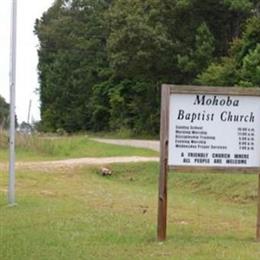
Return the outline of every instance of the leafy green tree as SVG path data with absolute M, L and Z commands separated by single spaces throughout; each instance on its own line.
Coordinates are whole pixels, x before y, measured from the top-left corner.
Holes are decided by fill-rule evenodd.
M 110 130 L 109 125 L 110 117 L 111 113 L 110 115 L 111 110 L 109 96 L 110 98 L 110 93 L 115 86 L 115 84 L 112 80 L 108 80 L 94 86 L 93 88 L 93 92 L 91 100 L 92 114 L 91 122 L 92 130 L 97 131 L 102 131 L 106 130 L 106 131 Z
M 143 1 L 137 0 L 129 1 L 119 0 L 114 2 L 114 4 L 110 10 L 108 15 L 110 28 L 110 32 L 108 38 L 108 55 L 110 64 L 114 71 L 115 77 L 125 78 L 154 79 L 156 79 L 167 76 L 171 68 L 172 56 L 172 43 L 167 32 L 167 29 L 159 17 L 164 14 L 160 14 L 161 6 L 165 5 L 158 0 Z
M 51 8 L 36 22 L 35 31 L 40 41 L 39 56 L 39 70 L 42 128 L 46 131 L 56 131 L 60 129 L 70 132 L 85 130 L 116 130 L 122 128 L 127 128 L 136 133 L 145 132 L 158 133 L 159 127 L 160 87 L 161 83 L 191 84 L 226 85 L 258 85 L 259 40 L 259 20 L 256 0 L 137 0 L 56 0 Z
M 246 24 L 245 30 L 240 39 L 233 41 L 228 57 L 222 58 L 220 62 L 211 64 L 205 71 L 198 76 L 197 82 L 200 84 L 214 85 L 231 86 L 238 85 L 248 87 L 260 87 L 260 43 L 260 17 L 256 16 L 249 19 Z
M 259 43 L 254 50 L 249 51 L 249 54 L 244 57 L 242 66 L 241 71 L 241 78 L 239 84 L 239 85 L 249 87 L 260 87 L 260 43 Z
M 8 125 L 9 119 L 8 121 L 9 115 L 9 105 L 1 95 L 0 98 L 0 128 L 5 129 L 9 128 L 8 127 Z
M 243 34 L 239 44 L 237 44 L 236 49 L 237 53 L 233 54 L 237 56 L 237 62 L 242 65 L 244 57 L 254 50 L 260 42 L 260 16 L 254 16 L 246 21 L 246 28 Z
M 90 128 L 91 114 L 90 101 L 92 94 L 92 86 L 101 81 L 103 67 L 107 67 L 105 46 L 106 42 L 106 25 L 103 18 L 104 10 L 108 8 L 108 1 L 101 1 L 87 0 L 83 1 L 75 0 L 70 2 L 66 1 L 58 0 L 54 4 L 41 19 L 36 22 L 35 31 L 41 43 L 39 51 L 39 77 L 41 85 L 40 90 L 42 126 L 46 131 L 54 131 L 59 128 L 62 128 L 68 132 L 72 132 Z
M 195 83 L 204 85 L 213 86 L 232 86 L 236 85 L 238 78 L 238 72 L 236 68 L 236 63 L 234 59 L 226 57 L 221 59 L 221 62 L 217 63 L 213 63 L 208 67 L 206 71 L 199 75 L 197 80 L 195 80 Z
M 192 81 L 197 74 L 209 66 L 213 58 L 214 47 L 214 38 L 207 26 L 205 22 L 202 25 L 198 27 L 196 31 L 194 49 L 192 45 L 189 51 L 183 54 L 177 54 L 178 60 L 178 66 L 180 70 L 184 74 L 183 83 L 187 80 Z
M 126 80 L 122 81 L 110 90 L 109 101 L 111 118 L 110 116 L 110 128 L 113 129 L 131 129 L 135 134 L 142 133 L 142 134 L 149 133 L 154 135 L 158 132 L 159 118 L 159 95 L 160 97 L 159 88 L 160 84 L 156 87 L 155 83 L 150 81 L 141 81 Z

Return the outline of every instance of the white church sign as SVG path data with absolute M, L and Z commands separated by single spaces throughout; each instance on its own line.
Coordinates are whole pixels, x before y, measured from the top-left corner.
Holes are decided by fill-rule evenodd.
M 161 108 L 160 159 L 159 195 L 158 204 L 158 223 L 157 236 L 158 240 L 162 241 L 166 239 L 167 213 L 167 178 L 169 169 L 176 171 L 181 169 L 186 172 L 220 170 L 227 173 L 232 171 L 252 173 L 258 173 L 258 203 L 256 233 L 256 239 L 260 242 L 260 89 L 254 88 L 214 87 L 182 86 L 162 85 Z
M 259 154 L 260 148 L 260 96 L 240 96 L 228 94 L 208 94 L 204 93 L 190 94 L 173 94 L 170 95 L 169 114 L 169 157 L 168 164 L 171 166 L 200 166 L 223 167 L 260 167 L 260 158 Z

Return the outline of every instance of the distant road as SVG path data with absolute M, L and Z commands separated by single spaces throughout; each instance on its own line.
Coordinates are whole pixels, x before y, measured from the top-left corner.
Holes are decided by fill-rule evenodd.
M 94 138 L 90 138 L 93 140 L 98 142 L 112 144 L 119 145 L 136 147 L 141 148 L 145 148 L 157 151 L 158 153 L 160 149 L 160 146 L 159 141 L 143 140 L 142 140 L 122 139 L 112 139 Z
M 54 169 L 65 169 L 90 165 L 105 165 L 113 163 L 120 163 L 143 162 L 150 162 L 152 161 L 159 162 L 159 157 L 153 157 L 131 156 L 127 156 L 123 157 L 109 157 L 101 158 L 103 157 L 95 158 L 75 158 L 62 160 L 50 161 L 23 162 L 16 161 L 16 167 L 19 169 L 25 169 L 45 171 L 51 171 Z M 94 138 L 90 138 L 93 140 L 99 142 L 112 144 L 119 145 L 130 146 L 134 147 L 143 148 L 159 151 L 159 141 L 141 140 L 130 140 L 112 139 Z M 0 170 L 7 171 L 8 167 L 8 163 L 0 163 Z
M 40 171 L 47 171 L 47 172 L 60 169 L 60 170 L 65 169 L 71 169 L 75 167 L 89 166 L 93 165 L 100 166 L 104 166 L 108 164 L 117 163 L 122 163 L 145 162 L 159 162 L 159 157 L 151 157 L 133 156 L 130 156 L 126 157 L 112 157 L 90 158 L 80 158 L 50 161 L 25 162 L 16 162 L 16 168 L 19 169 L 26 169 Z M 0 163 L 0 170 L 3 171 L 7 171 L 8 169 L 8 164 L 6 163 Z

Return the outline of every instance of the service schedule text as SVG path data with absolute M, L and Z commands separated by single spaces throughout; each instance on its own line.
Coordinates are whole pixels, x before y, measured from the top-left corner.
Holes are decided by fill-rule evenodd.
M 170 94 L 169 129 L 169 166 L 201 166 L 234 167 L 260 167 L 260 161 L 259 150 L 260 148 L 260 140 L 259 136 L 260 130 L 260 97 L 250 96 L 209 95 L 193 94 Z

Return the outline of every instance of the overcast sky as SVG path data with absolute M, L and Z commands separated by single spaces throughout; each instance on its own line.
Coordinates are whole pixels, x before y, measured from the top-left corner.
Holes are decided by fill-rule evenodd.
M 38 61 L 37 52 L 37 44 L 38 46 L 37 38 L 33 33 L 35 19 L 41 17 L 42 13 L 48 9 L 55 0 L 17 0 L 18 7 L 17 28 L 17 73 L 16 96 L 16 112 L 19 122 L 27 121 L 29 102 L 32 99 L 32 105 L 31 118 L 38 120 L 40 119 L 39 106 L 39 97 L 35 94 L 35 90 L 38 86 L 37 65 Z M 9 104 L 9 68 L 10 46 L 10 24 L 11 6 L 12 0 L 1 0 L 0 11 L 0 93 L 6 100 Z

